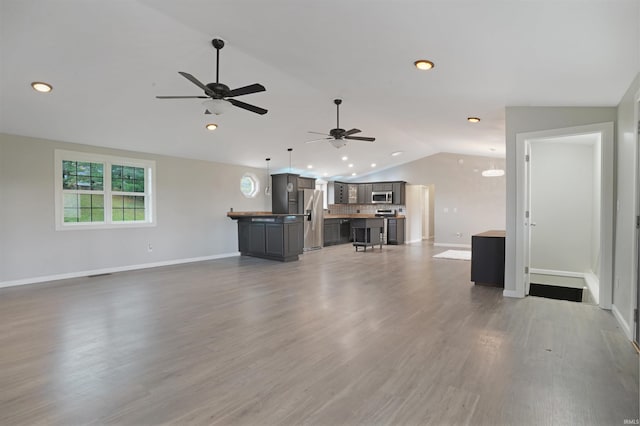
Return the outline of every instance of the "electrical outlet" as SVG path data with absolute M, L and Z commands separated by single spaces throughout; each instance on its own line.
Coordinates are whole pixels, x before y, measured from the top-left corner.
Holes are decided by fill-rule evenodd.
M 151 243 L 148 243 L 147 251 L 150 252 L 154 251 L 153 250 L 153 247 Z

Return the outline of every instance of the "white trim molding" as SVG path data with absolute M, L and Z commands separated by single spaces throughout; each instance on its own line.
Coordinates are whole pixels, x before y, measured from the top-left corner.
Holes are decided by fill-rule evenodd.
M 234 252 L 193 258 L 179 259 L 141 264 L 99 269 L 95 270 L 73 272 L 46 276 L 34 277 L 16 280 L 0 282 L 0 288 L 24 285 L 75 278 L 84 277 L 95 275 L 105 274 L 166 266 L 212 260 L 237 256 L 240 256 L 240 252 Z
M 630 326 L 626 321 L 615 305 L 612 305 L 611 310 L 611 311 L 616 319 L 620 325 L 623 331 L 629 340 L 634 341 L 632 331 Z
M 517 291 L 519 290 L 503 290 L 503 295 L 504 297 L 519 298 L 524 298 L 524 294 L 519 292 Z

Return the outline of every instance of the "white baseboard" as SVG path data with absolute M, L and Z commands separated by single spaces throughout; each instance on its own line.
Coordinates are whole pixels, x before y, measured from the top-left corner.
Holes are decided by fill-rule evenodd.
M 592 272 L 585 272 L 584 275 L 584 280 L 591 293 L 596 303 L 599 304 L 599 278 Z
M 633 341 L 633 337 L 632 330 L 630 326 L 623 317 L 615 305 L 612 305 L 612 307 L 611 311 L 623 330 L 623 331 L 629 340 Z
M 503 295 L 504 297 L 519 298 L 524 298 L 524 295 L 520 294 L 521 293 L 516 290 L 503 290 Z
M 585 273 L 570 271 L 554 270 L 534 268 L 530 268 L 530 273 L 546 275 L 560 276 L 567 277 L 584 278 Z
M 447 247 L 460 248 L 464 248 L 471 249 L 471 245 L 469 244 L 459 244 L 441 243 L 434 243 L 434 246 L 437 247 Z
M 405 244 L 420 243 L 424 240 L 420 239 L 416 239 L 414 240 L 410 240 L 405 242 Z
M 142 264 L 98 269 L 94 270 L 82 271 L 45 276 L 33 277 L 17 280 L 0 282 L 0 288 L 40 283 L 49 281 L 53 281 L 73 278 L 84 277 L 91 275 L 96 275 L 120 272 L 143 269 L 180 264 L 197 262 L 239 256 L 241 252 L 234 252 L 215 255 L 198 257 L 194 258 L 179 259 L 157 262 Z

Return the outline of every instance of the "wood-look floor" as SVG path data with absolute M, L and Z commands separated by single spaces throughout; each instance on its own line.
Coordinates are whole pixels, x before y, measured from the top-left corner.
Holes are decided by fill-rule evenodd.
M 233 425 L 443 424 L 620 425 L 638 418 L 638 357 L 610 313 L 590 305 L 531 297 L 524 299 L 503 298 L 501 289 L 472 285 L 469 261 L 431 259 L 440 249 L 424 243 L 355 252 L 351 246 L 337 246 L 303 254 L 299 262 L 283 263 L 245 257 L 227 259 L 11 288 L 0 289 L 0 424 L 200 424 Z

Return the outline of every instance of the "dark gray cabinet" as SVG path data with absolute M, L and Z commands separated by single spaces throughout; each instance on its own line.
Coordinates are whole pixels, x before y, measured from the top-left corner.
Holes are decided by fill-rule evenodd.
M 393 195 L 392 193 L 393 202 L 391 202 L 395 205 L 404 205 L 405 203 L 405 186 L 406 186 L 405 182 L 394 182 L 393 181 L 392 186 Z
M 312 178 L 302 177 L 298 177 L 297 181 L 298 183 L 298 188 L 299 190 L 306 189 L 315 189 L 316 185 L 316 179 Z
M 238 218 L 238 248 L 242 255 L 251 256 L 283 261 L 298 260 L 298 255 L 303 253 L 303 242 L 304 234 L 302 216 L 280 216 L 278 217 L 248 217 Z
M 334 204 L 372 204 L 371 192 L 392 192 L 392 204 L 399 205 L 404 205 L 406 200 L 405 193 L 406 182 L 401 181 L 393 182 L 354 183 L 346 183 L 334 181 Z
M 381 191 L 391 191 L 393 190 L 393 186 L 392 182 L 376 182 L 372 184 L 372 191 L 376 192 Z
M 325 246 L 349 243 L 351 239 L 351 230 L 350 219 L 345 218 L 341 219 L 324 219 L 324 246 Z
M 272 213 L 277 214 L 294 214 L 298 212 L 297 198 L 298 188 L 298 181 L 299 175 L 286 173 L 284 174 L 276 174 L 272 175 Z
M 372 192 L 372 184 L 370 183 L 361 183 L 359 184 L 358 185 L 358 204 L 371 204 L 372 202 L 371 194 Z
M 387 218 L 387 244 L 394 245 L 399 245 L 405 243 L 405 218 Z
M 336 181 L 334 184 L 334 204 L 348 204 L 349 200 L 348 184 Z
M 351 226 L 353 238 L 353 244 L 358 251 L 358 247 L 363 247 L 366 252 L 366 247 L 378 245 L 382 248 L 382 241 L 381 237 L 384 225 L 384 219 L 380 218 L 359 218 L 351 220 Z
M 494 231 L 489 231 L 472 236 L 471 280 L 477 284 L 489 285 L 499 287 L 504 287 L 505 259 L 505 231 L 498 230 Z

